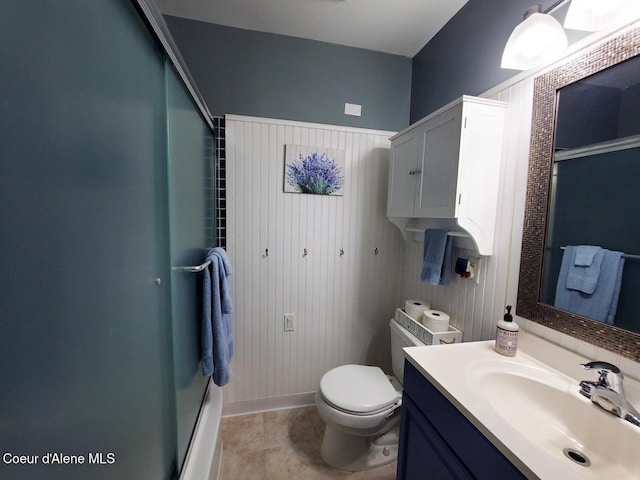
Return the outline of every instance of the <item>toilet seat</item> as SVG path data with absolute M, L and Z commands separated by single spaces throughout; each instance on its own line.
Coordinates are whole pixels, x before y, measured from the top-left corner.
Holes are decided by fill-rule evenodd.
M 320 382 L 320 392 L 325 401 L 337 409 L 352 415 L 374 415 L 389 411 L 393 411 L 399 402 L 400 396 L 389 379 L 379 367 L 356 365 L 344 365 L 335 368 L 324 374 Z

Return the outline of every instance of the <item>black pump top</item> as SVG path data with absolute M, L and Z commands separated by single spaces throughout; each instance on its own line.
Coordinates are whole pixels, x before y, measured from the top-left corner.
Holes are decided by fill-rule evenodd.
M 503 316 L 504 321 L 508 322 L 512 322 L 513 320 L 513 318 L 510 312 L 511 312 L 512 307 L 513 306 L 509 305 L 507 306 L 506 307 L 507 313 Z

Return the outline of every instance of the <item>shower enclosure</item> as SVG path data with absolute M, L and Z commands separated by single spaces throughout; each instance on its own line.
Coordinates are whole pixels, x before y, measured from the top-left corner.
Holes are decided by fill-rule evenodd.
M 212 130 L 209 118 L 175 69 L 138 2 L 119 0 L 44 2 L 9 0 L 0 2 L 0 49 L 4 72 L 0 76 L 0 214 L 0 479 L 172 479 L 180 475 L 208 385 L 199 370 L 200 275 L 185 273 L 178 267 L 201 264 L 206 248 L 214 247 Z

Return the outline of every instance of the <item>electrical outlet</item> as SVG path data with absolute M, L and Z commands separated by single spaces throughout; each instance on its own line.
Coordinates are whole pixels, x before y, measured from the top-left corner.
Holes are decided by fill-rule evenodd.
M 294 331 L 295 329 L 295 314 L 291 313 L 287 314 L 284 314 L 284 331 Z

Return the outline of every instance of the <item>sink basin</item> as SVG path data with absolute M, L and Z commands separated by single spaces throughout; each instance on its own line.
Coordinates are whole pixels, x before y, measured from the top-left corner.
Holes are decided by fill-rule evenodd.
M 604 410 L 579 393 L 579 379 L 589 379 L 590 375 L 578 365 L 586 360 L 551 344 L 539 344 L 530 339 L 529 349 L 521 348 L 515 357 L 505 357 L 494 352 L 494 341 L 473 342 L 450 345 L 405 348 L 405 356 L 473 425 L 529 479 L 640 480 L 640 428 Z M 543 361 L 549 358 L 550 351 L 554 365 L 560 365 L 570 376 L 555 369 Z
M 534 448 L 539 449 L 551 457 L 550 461 L 566 462 L 570 461 L 582 467 L 581 478 L 640 478 L 640 456 L 637 452 L 637 446 L 640 439 L 640 429 L 603 410 L 578 393 L 578 387 L 575 380 L 538 365 L 512 361 L 487 360 L 473 363 L 467 367 L 470 385 L 487 404 L 515 431 L 524 433 Z

